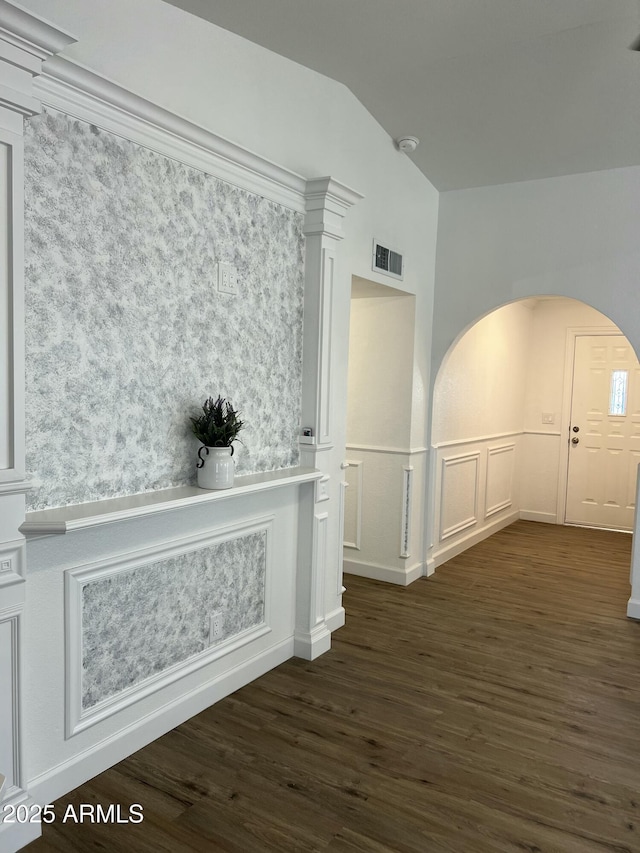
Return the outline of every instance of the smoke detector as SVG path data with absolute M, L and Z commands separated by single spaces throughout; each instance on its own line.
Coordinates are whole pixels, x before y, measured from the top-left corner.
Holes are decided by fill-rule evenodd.
M 410 153 L 416 150 L 419 143 L 419 139 L 414 136 L 403 136 L 396 139 L 397 148 L 405 153 Z

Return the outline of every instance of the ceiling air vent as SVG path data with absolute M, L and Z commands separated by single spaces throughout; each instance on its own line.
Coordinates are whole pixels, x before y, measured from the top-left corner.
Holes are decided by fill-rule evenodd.
M 396 251 L 384 246 L 376 240 L 373 241 L 373 262 L 372 269 L 401 280 L 403 279 L 403 256 Z

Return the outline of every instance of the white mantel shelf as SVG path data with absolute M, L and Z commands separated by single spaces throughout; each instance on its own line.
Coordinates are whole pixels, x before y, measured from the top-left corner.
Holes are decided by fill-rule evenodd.
M 296 467 L 268 472 L 236 477 L 233 488 L 221 490 L 206 490 L 191 486 L 177 487 L 133 495 L 27 513 L 26 518 L 20 530 L 26 537 L 39 535 L 62 534 L 120 521 L 138 518 L 172 510 L 184 508 L 198 504 L 208 503 L 288 486 L 316 481 L 323 475 L 316 468 Z

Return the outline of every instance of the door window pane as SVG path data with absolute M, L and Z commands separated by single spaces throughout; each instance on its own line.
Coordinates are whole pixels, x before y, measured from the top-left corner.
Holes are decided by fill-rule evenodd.
M 616 416 L 626 416 L 627 400 L 628 370 L 613 370 L 611 376 L 610 400 L 609 405 L 609 415 Z

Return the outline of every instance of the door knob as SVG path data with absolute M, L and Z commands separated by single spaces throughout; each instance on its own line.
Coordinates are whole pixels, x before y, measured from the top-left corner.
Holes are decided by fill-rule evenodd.
M 573 432 L 575 432 L 575 433 L 579 432 L 579 427 L 577 426 L 573 426 Z
M 571 439 L 571 443 L 575 445 L 576 445 L 579 443 L 579 439 L 578 437 L 574 437 Z

